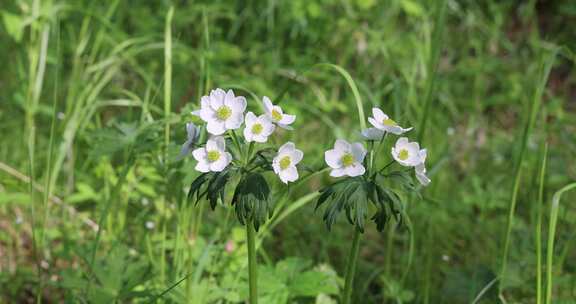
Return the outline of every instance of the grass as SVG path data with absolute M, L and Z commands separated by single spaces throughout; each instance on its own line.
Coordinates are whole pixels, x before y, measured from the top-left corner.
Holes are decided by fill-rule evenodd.
M 186 199 L 186 190 L 195 176 L 193 159 L 174 161 L 185 136 L 184 123 L 194 119 L 188 113 L 198 107 L 199 98 L 215 87 L 232 88 L 249 99 L 249 110 L 260 112 L 260 96 L 269 96 L 289 113 L 297 114 L 296 132 L 283 132 L 272 140 L 278 144 L 290 139 L 305 152 L 300 182 L 277 194 L 275 213 L 254 237 L 258 261 L 260 303 L 331 303 L 341 294 L 352 233 L 342 217 L 329 234 L 313 208 L 318 189 L 332 182 L 324 169 L 323 151 L 338 138 L 357 140 L 372 106 L 378 106 L 396 120 L 414 128 L 411 135 L 429 149 L 430 187 L 417 189 L 422 197 L 405 197 L 410 224 L 380 234 L 370 225 L 362 237 L 353 294 L 366 303 L 513 303 L 549 303 L 574 299 L 574 213 L 569 201 L 573 200 L 576 110 L 574 103 L 574 42 L 570 24 L 575 5 L 566 0 L 543 6 L 537 3 L 426 1 L 243 1 L 231 4 L 225 1 L 130 3 L 123 1 L 6 1 L 0 9 L 0 59 L 5 63 L 0 80 L 0 302 L 90 302 L 241 303 L 248 295 L 247 237 L 226 203 L 211 211 Z M 374 154 L 374 164 L 385 165 L 386 157 Z M 390 144 L 384 143 L 381 154 L 390 150 Z M 271 185 L 274 190 L 284 189 L 279 183 Z M 315 285 L 319 276 L 325 284 Z

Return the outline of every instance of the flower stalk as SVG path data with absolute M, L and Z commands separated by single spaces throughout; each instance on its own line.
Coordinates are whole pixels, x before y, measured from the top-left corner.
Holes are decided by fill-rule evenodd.
M 347 304 L 351 303 L 352 294 L 354 278 L 356 271 L 357 262 L 359 253 L 359 247 L 360 239 L 362 234 L 359 229 L 355 229 L 352 246 L 350 249 L 349 256 L 347 263 L 344 292 L 342 302 L 343 304 Z
M 256 234 L 254 226 L 250 223 L 246 223 L 247 242 L 248 254 L 249 280 L 249 304 L 258 304 L 257 281 L 257 261 L 255 243 L 255 234 Z

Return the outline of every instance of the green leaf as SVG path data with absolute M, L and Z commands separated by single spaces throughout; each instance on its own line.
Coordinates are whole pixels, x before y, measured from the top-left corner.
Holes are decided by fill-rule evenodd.
M 331 275 L 327 273 L 318 271 L 306 271 L 295 276 L 293 280 L 289 286 L 290 294 L 294 296 L 299 296 L 312 297 L 317 295 L 321 293 L 328 294 L 338 294 L 338 285 Z
M 1 13 L 3 21 L 6 31 L 16 42 L 20 42 L 22 40 L 23 32 L 23 19 L 20 15 L 13 14 L 7 11 L 2 11 Z
M 247 224 L 252 222 L 256 231 L 263 224 L 268 217 L 272 215 L 272 205 L 270 201 L 270 189 L 267 182 L 261 174 L 251 173 L 242 178 L 236 188 L 233 196 L 232 203 L 235 207 L 237 217 L 242 224 Z

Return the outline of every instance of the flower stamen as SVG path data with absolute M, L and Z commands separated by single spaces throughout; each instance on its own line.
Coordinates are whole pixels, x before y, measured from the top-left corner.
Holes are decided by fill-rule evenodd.
M 290 166 L 291 162 L 291 158 L 289 156 L 285 156 L 281 158 L 279 162 L 279 167 L 280 165 L 281 170 L 285 170 L 286 169 Z
M 262 124 L 258 123 L 257 123 L 252 126 L 251 131 L 253 134 L 258 135 L 263 131 L 263 127 Z
M 343 155 L 340 160 L 343 166 L 345 167 L 352 166 L 354 163 L 354 158 L 352 154 L 348 153 L 347 153 Z
M 398 157 L 399 159 L 404 161 L 405 160 L 409 157 L 409 153 L 408 150 L 404 149 L 403 149 L 399 152 Z
M 272 110 L 271 115 L 274 121 L 280 121 L 282 118 L 282 114 L 276 110 Z
M 232 112 L 232 110 L 227 106 L 220 106 L 216 112 L 216 115 L 219 120 L 226 120 L 231 116 Z
M 389 118 L 382 120 L 382 124 L 386 126 L 395 126 L 398 124 L 395 121 Z
M 220 159 L 221 153 L 219 151 L 213 150 L 212 151 L 208 151 L 207 156 L 208 161 L 210 162 L 214 162 Z

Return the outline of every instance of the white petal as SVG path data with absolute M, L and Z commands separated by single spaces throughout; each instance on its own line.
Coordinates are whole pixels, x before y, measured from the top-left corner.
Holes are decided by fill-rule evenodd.
M 205 173 L 210 171 L 210 166 L 208 162 L 206 161 L 199 161 L 195 167 L 195 170 L 201 172 Z
M 426 170 L 424 169 L 423 171 L 415 170 L 415 175 L 417 179 L 423 186 L 427 186 L 431 181 L 426 175 Z
M 375 107 L 375 108 L 372 109 L 373 116 L 376 121 L 381 122 L 389 118 L 388 117 L 381 109 Z
M 263 100 L 262 98 L 265 108 L 265 109 L 267 113 L 271 113 L 272 109 L 273 109 L 273 105 L 271 101 L 267 96 L 263 96 Z
M 295 166 L 291 166 L 283 170 L 279 172 L 281 173 L 278 174 L 281 180 L 285 183 L 296 181 L 298 178 L 299 177 L 298 172 Z
M 199 115 L 202 120 L 206 122 L 211 122 L 209 121 L 215 120 L 215 112 L 212 108 L 208 107 L 207 107 L 199 110 Z
M 224 106 L 225 93 L 224 91 L 220 89 L 216 89 L 216 90 L 211 92 L 210 97 L 210 107 L 214 110 L 218 110 L 223 104 Z
M 280 147 L 278 151 L 278 154 L 290 154 L 293 150 L 294 152 L 295 147 L 294 143 L 290 141 L 288 142 L 287 142 Z
M 224 152 L 225 150 L 225 141 L 224 137 L 220 136 L 216 136 L 209 139 L 208 140 L 206 144 L 206 150 L 209 151 L 215 150 L 217 151 Z
M 231 162 L 232 158 L 231 154 L 225 151 L 217 161 L 210 163 L 210 170 L 214 172 L 219 172 L 225 169 L 227 165 Z
M 275 129 L 275 125 L 271 123 L 267 118 L 265 122 L 262 122 L 263 128 L 262 133 L 260 134 L 267 136 L 271 135 L 274 131 Z
M 213 120 L 212 121 L 208 121 L 207 126 L 207 132 L 213 135 L 222 135 L 226 130 L 224 122 Z
M 341 139 L 337 139 L 335 142 L 334 147 L 335 150 L 342 151 L 349 151 L 350 149 L 350 144 L 346 141 Z
M 259 135 L 253 135 L 252 137 L 253 141 L 260 143 L 264 143 L 267 142 L 268 136 L 265 136 L 261 134 L 257 134 Z
M 356 161 L 362 163 L 367 152 L 363 145 L 360 143 L 353 143 L 351 146 L 351 152 L 353 155 Z
M 228 90 L 225 96 L 224 100 L 224 104 L 230 107 L 234 102 L 236 97 L 233 92 L 232 90 Z
M 346 169 L 342 168 L 335 168 L 331 170 L 330 175 L 330 176 L 335 177 L 340 177 L 346 175 Z
M 225 128 L 228 129 L 233 129 L 231 130 L 237 129 L 241 126 L 244 118 L 244 116 L 242 112 L 239 112 L 232 114 L 230 118 L 228 118 L 225 122 Z
M 248 125 L 244 128 L 243 133 L 244 137 L 247 142 L 252 142 L 253 140 L 253 133 L 251 131 L 251 127 L 249 127 Z
M 242 96 L 238 96 L 234 98 L 234 100 L 229 103 L 225 104 L 230 107 L 234 113 L 242 113 L 245 111 L 247 103 L 246 99 Z
M 365 169 L 363 165 L 360 163 L 354 163 L 354 164 L 345 168 L 346 173 L 347 175 L 352 177 L 359 176 L 363 175 L 365 173 Z
M 402 137 L 397 140 L 395 145 L 397 148 L 408 143 L 408 138 L 404 137 Z
M 192 154 L 193 154 L 194 159 L 199 162 L 205 161 L 206 160 L 206 156 L 207 154 L 205 148 L 199 148 L 194 150 L 193 150 Z
M 283 115 L 283 111 L 281 107 L 277 105 L 273 106 L 273 111 L 275 111 L 279 113 L 281 115 Z
M 286 130 L 292 130 L 294 129 L 290 126 L 282 124 L 278 124 L 279 127 Z
M 281 170 L 279 163 L 278 157 L 277 157 L 273 159 L 272 166 L 275 173 L 275 174 L 279 174 L 279 173 Z
M 385 132 L 379 129 L 375 128 L 370 128 L 362 130 L 361 134 L 364 139 L 368 140 L 372 140 L 376 141 L 377 140 L 381 140 L 385 133 Z
M 255 122 L 257 118 L 255 114 L 253 112 L 250 111 L 246 114 L 245 118 L 245 122 L 247 127 L 252 126 L 254 122 Z
M 368 120 L 371 125 L 376 128 L 382 130 L 384 129 L 384 126 L 378 121 L 371 117 L 369 117 Z
M 426 160 L 427 156 L 427 149 L 421 149 L 418 154 L 421 161 L 423 164 Z
M 303 154 L 304 155 L 302 151 L 297 149 L 294 149 L 289 155 L 292 161 L 292 164 L 295 165 L 299 163 L 303 158 Z
M 335 149 L 325 151 L 325 160 L 326 164 L 332 168 L 339 168 L 341 167 L 340 163 L 340 159 L 342 155 L 342 152 Z
M 293 123 L 295 121 L 296 117 L 295 115 L 284 114 L 283 113 L 282 118 L 278 123 L 284 125 L 289 125 Z

